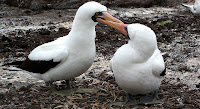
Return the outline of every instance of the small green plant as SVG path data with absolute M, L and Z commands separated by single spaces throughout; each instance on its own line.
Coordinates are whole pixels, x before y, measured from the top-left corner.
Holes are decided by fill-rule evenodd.
M 160 26 L 164 26 L 164 25 L 172 23 L 174 21 L 169 20 L 165 21 L 157 22 L 156 25 Z

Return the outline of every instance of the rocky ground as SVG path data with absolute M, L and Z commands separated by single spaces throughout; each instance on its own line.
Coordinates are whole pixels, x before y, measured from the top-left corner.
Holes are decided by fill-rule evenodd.
M 156 32 L 159 48 L 162 52 L 166 52 L 165 59 L 167 70 L 167 74 L 165 77 L 159 90 L 159 98 L 163 100 L 165 104 L 128 106 L 123 107 L 124 108 L 200 108 L 200 51 L 200 17 L 187 12 L 187 10 L 179 4 L 175 7 L 168 8 L 168 6 L 162 7 L 156 6 L 148 8 L 122 8 L 110 7 L 109 12 L 114 16 L 126 23 L 139 23 L 144 24 L 152 28 Z M 117 31 L 107 26 L 99 24 L 96 27 L 97 36 L 96 41 L 97 54 L 93 65 L 86 73 L 70 81 L 73 88 L 94 88 L 97 90 L 89 93 L 77 92 L 67 96 L 63 96 L 52 93 L 49 88 L 42 80 L 39 80 L 22 71 L 16 71 L 12 72 L 7 70 L 2 70 L 8 66 L 0 66 L 0 108 L 6 109 L 23 108 L 52 108 L 56 109 L 81 108 L 122 108 L 122 107 L 110 107 L 109 104 L 115 101 L 125 100 L 125 92 L 119 88 L 115 82 L 113 75 L 109 67 L 109 61 L 117 49 L 119 47 L 127 42 L 127 39 Z M 71 28 L 76 9 L 67 9 L 57 10 L 53 9 L 47 10 L 34 10 L 11 7 L 1 3 L 0 22 L 0 62 L 1 64 L 15 60 L 23 60 L 32 49 L 39 45 L 53 40 L 63 35 L 67 35 Z M 63 87 L 62 84 L 58 82 L 58 87 Z

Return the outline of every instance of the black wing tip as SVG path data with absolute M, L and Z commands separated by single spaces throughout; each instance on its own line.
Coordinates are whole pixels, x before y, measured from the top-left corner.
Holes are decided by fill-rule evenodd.
M 165 76 L 166 74 L 166 66 L 165 68 L 160 75 L 161 76 Z
M 34 73 L 38 73 L 43 74 L 52 68 L 56 67 L 60 62 L 61 61 L 57 62 L 53 62 L 53 59 L 48 61 L 39 61 L 31 60 L 28 58 L 18 67 L 20 68 L 27 71 Z
M 1 65 L 4 66 L 14 65 L 17 66 L 21 65 L 24 61 L 13 61 L 11 62 L 5 62 Z

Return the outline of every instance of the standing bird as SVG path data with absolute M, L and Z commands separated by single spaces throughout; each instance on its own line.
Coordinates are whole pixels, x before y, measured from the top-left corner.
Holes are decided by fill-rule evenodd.
M 186 4 L 181 4 L 184 6 L 188 8 L 189 8 L 190 11 L 195 14 L 200 14 L 200 0 L 196 0 L 195 1 L 193 5 L 188 5 L 193 1 L 195 0 L 189 0 L 191 1 L 187 1 L 189 2 Z
M 41 45 L 37 47 L 32 51 L 31 52 L 23 63 L 17 67 L 19 68 L 28 71 L 29 71 L 32 76 L 42 79 L 47 82 L 50 82 L 53 87 L 52 82 L 59 80 L 66 80 L 67 82 L 67 86 L 70 87 L 69 82 L 68 80 L 72 78 L 76 77 L 87 71 L 92 64 L 94 60 L 96 51 L 95 42 L 96 33 L 95 31 L 95 27 L 99 21 L 100 22 L 111 26 L 115 28 L 117 28 L 112 25 L 113 22 L 123 23 L 123 22 L 113 17 L 107 12 L 107 8 L 104 6 L 96 2 L 88 2 L 84 4 L 77 10 L 73 23 L 72 28 L 68 35 L 61 37 L 54 41 L 47 43 Z
M 127 104 L 125 105 L 147 104 L 151 104 L 160 103 L 162 102 L 156 99 L 158 95 L 158 89 L 161 84 L 162 79 L 165 74 L 165 66 L 163 58 L 160 51 L 157 46 L 157 43 L 156 36 L 153 30 L 146 26 L 141 24 L 117 24 L 117 23 L 114 25 L 120 25 L 119 31 L 121 31 L 124 35 L 128 36 L 130 40 L 129 39 L 128 44 L 126 44 L 120 47 L 116 52 L 112 58 L 110 62 L 110 65 L 117 83 L 119 87 L 126 91 L 126 95 L 127 99 L 125 102 L 118 102 L 111 104 L 114 105 L 120 105 Z M 149 97 L 145 96 L 138 99 L 131 99 L 131 94 L 134 95 L 147 94 L 152 92 L 154 92 L 154 93 L 153 97 Z

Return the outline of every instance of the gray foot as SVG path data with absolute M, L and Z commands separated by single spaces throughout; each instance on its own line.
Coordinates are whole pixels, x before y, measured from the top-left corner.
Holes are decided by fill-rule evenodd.
M 156 98 L 148 97 L 143 97 L 139 99 L 138 104 L 150 105 L 153 104 L 163 104 L 163 101 Z
M 54 86 L 53 82 L 49 82 L 50 86 L 50 88 L 52 92 L 53 93 L 63 96 L 68 96 L 74 93 L 94 93 L 98 91 L 97 89 L 93 89 L 83 88 L 71 88 L 70 83 L 69 85 L 69 80 L 66 80 L 66 81 L 67 88 L 65 88 L 67 89 L 57 90 L 55 84 Z
M 163 104 L 164 102 L 163 101 L 158 99 L 158 90 L 157 88 L 154 92 L 153 96 L 151 97 L 145 97 L 147 96 L 143 97 L 141 97 L 137 98 L 139 97 L 133 98 L 131 97 L 130 93 L 126 93 L 126 99 L 127 97 L 126 101 L 115 102 L 110 104 L 110 106 L 132 106 L 140 104 L 146 105 L 157 104 Z
M 72 89 L 67 89 L 56 91 L 52 91 L 53 93 L 63 96 L 68 96 L 75 93 L 95 93 L 99 90 L 95 89 L 91 89 L 83 88 L 70 88 Z
M 163 104 L 163 101 L 161 100 L 159 100 L 158 95 L 158 90 L 157 88 L 154 92 L 153 96 L 151 97 L 141 97 L 139 100 L 138 104 L 143 104 L 147 105 L 156 104 Z
M 74 94 L 74 89 L 66 89 L 62 90 L 54 90 L 51 92 L 62 96 L 68 96 L 72 94 L 73 92 Z
M 138 101 L 136 99 L 132 98 L 130 93 L 126 93 L 126 101 L 115 102 L 110 104 L 110 106 L 133 106 L 138 104 Z

